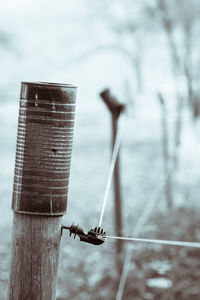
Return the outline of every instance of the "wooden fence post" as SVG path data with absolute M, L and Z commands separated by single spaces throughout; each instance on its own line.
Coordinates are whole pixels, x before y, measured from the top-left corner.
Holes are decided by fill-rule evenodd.
M 114 200 L 115 204 L 114 206 L 115 214 L 114 212 L 115 218 L 115 231 L 117 236 L 123 236 L 122 230 L 123 226 L 122 221 L 122 199 L 121 195 L 120 178 L 120 152 L 118 152 L 118 154 L 115 166 L 114 173 Z M 121 112 L 125 109 L 125 105 L 118 102 L 111 94 L 109 89 L 105 89 L 100 95 L 103 100 L 107 106 L 111 114 L 112 120 L 112 150 L 113 150 L 116 138 L 118 127 L 118 120 Z M 121 271 L 121 257 L 123 249 L 123 244 L 120 240 L 116 240 L 116 261 L 117 269 L 120 273 Z
M 8 297 L 9 300 L 55 300 L 58 263 L 61 233 L 61 224 L 62 216 L 66 210 L 73 134 L 75 108 L 76 88 L 70 85 L 47 83 L 40 83 L 22 82 L 18 125 L 17 142 L 14 181 L 12 206 L 14 212 L 12 244 Z

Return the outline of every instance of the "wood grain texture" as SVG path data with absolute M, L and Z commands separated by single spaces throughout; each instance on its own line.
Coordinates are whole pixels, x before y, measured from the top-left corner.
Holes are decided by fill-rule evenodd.
M 61 223 L 62 217 L 52 217 L 28 215 L 14 213 L 13 228 L 13 240 L 11 256 L 10 277 L 9 283 L 8 300 L 55 300 L 58 264 L 60 244 L 61 234 Z

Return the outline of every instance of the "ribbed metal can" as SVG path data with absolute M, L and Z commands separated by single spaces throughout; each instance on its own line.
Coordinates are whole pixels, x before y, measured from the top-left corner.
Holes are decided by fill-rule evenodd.
M 18 125 L 15 166 L 12 205 L 12 209 L 18 213 L 42 215 L 62 215 L 66 212 L 71 159 L 75 113 L 76 87 L 72 85 L 40 82 L 21 82 L 21 88 L 20 103 Z

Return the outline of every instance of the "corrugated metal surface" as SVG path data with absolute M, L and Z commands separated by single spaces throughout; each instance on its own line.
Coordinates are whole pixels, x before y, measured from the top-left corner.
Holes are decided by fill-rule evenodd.
M 75 110 L 76 87 L 69 85 L 46 83 L 36 83 L 22 82 L 21 91 L 17 139 L 15 168 L 12 207 L 15 212 L 23 213 L 51 215 L 60 215 L 64 214 L 66 210 L 72 148 Z

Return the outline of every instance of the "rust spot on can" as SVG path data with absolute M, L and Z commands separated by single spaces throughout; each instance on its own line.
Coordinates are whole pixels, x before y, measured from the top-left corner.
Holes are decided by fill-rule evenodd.
M 54 216 L 55 215 L 62 215 L 66 212 L 69 177 L 70 173 L 70 166 L 72 150 L 73 133 L 75 113 L 76 87 L 72 85 L 40 82 L 21 82 L 21 88 L 18 127 L 13 192 L 12 207 L 15 212 L 27 214 L 46 215 Z

